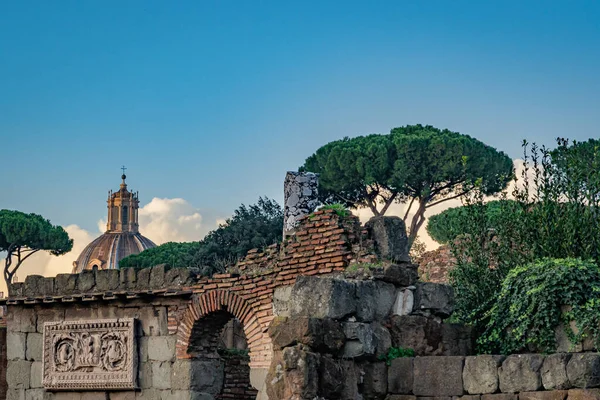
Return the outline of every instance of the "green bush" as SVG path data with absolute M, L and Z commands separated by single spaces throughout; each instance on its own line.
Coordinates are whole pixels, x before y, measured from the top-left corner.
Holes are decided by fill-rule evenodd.
M 450 280 L 456 295 L 456 307 L 453 317 L 456 321 L 472 325 L 475 335 L 485 334 L 491 321 L 491 310 L 496 303 L 504 281 L 512 269 L 546 258 L 563 259 L 568 258 L 588 260 L 598 264 L 600 251 L 600 157 L 597 142 L 571 143 L 559 138 L 557 148 L 552 151 L 524 142 L 524 168 L 519 181 L 515 182 L 511 196 L 512 201 L 507 201 L 509 194 L 505 192 L 500 195 L 499 208 L 493 219 L 489 218 L 483 192 L 478 187 L 482 182 L 476 182 L 475 187 L 463 200 L 464 223 L 461 228 L 463 232 L 458 239 L 449 243 L 457 264 L 450 270 Z M 485 345 L 482 341 L 479 346 L 484 350 Z
M 427 224 L 426 229 L 431 238 L 437 242 L 442 244 L 446 244 L 456 239 L 467 231 L 469 220 L 469 213 L 468 206 L 456 207 L 447 209 L 440 213 L 429 217 Z M 509 202 L 512 200 L 495 200 L 485 203 L 485 214 L 488 221 L 489 227 L 492 228 L 498 225 L 497 220 L 501 217 L 501 213 L 503 209 L 503 202 Z
M 338 203 L 334 203 L 332 204 L 327 204 L 320 207 L 320 210 L 334 210 L 335 213 L 340 217 L 345 217 L 349 215 L 350 215 L 350 211 L 347 208 L 347 207 L 342 204 Z
M 491 310 L 487 328 L 478 340 L 480 350 L 489 353 L 498 353 L 507 354 L 529 350 L 551 352 L 556 350 L 555 329 L 562 324 L 573 344 L 580 342 L 584 332 L 591 334 L 598 345 L 599 340 L 600 318 L 600 271 L 596 264 L 590 261 L 582 261 L 578 259 L 545 259 L 512 269 L 504 281 L 497 301 Z M 573 332 L 570 326 L 570 321 L 575 321 L 578 333 Z M 570 310 L 563 313 L 562 306 L 569 306 Z

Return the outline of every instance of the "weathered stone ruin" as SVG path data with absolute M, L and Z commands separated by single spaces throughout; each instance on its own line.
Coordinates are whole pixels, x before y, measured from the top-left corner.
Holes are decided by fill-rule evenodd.
M 469 327 L 447 322 L 454 309 L 454 292 L 448 285 L 419 281 L 417 267 L 409 260 L 404 223 L 398 218 L 379 217 L 362 226 L 355 215 L 339 216 L 333 210 L 307 211 L 303 208 L 293 224 L 293 232 L 280 244 L 252 251 L 227 273 L 204 277 L 189 269 L 167 269 L 163 266 L 140 270 L 94 270 L 48 278 L 33 276 L 11 286 L 7 305 L 5 350 L 0 354 L 0 382 L 5 365 L 7 387 L 0 386 L 0 398 L 24 400 L 226 399 L 315 400 L 415 400 L 419 398 L 482 400 L 529 400 L 600 399 L 600 374 L 600 355 L 594 353 L 524 354 L 507 356 L 473 355 L 473 340 Z M 402 351 L 413 350 L 411 357 Z

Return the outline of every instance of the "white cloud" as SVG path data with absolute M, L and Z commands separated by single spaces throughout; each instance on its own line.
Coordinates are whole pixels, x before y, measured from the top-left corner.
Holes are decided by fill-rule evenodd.
M 199 210 L 195 208 L 185 200 L 180 198 L 169 199 L 153 198 L 152 201 L 139 209 L 139 216 L 140 232 L 158 245 L 170 241 L 196 241 L 202 239 L 207 232 L 219 226 L 216 218 L 210 223 L 204 223 L 204 219 Z M 46 252 L 40 252 L 33 255 L 21 266 L 17 274 L 18 281 L 24 281 L 26 276 L 34 274 L 48 276 L 54 276 L 60 273 L 70 273 L 72 269 L 72 264 L 88 244 L 106 230 L 106 220 L 98 220 L 98 232 L 90 232 L 75 225 L 66 226 L 65 229 L 74 242 L 72 251 L 62 256 L 52 256 Z M 5 283 L 1 278 L 0 290 L 7 294 Z M 4 258 L 0 258 L 1 266 L 4 262 Z

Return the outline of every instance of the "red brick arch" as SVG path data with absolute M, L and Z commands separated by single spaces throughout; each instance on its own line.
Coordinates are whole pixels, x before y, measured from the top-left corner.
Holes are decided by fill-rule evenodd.
M 272 356 L 272 348 L 271 341 L 266 331 L 267 327 L 261 326 L 257 314 L 257 310 L 243 297 L 233 292 L 225 290 L 213 290 L 200 294 L 195 294 L 183 315 L 178 331 L 177 348 L 177 358 L 190 358 L 188 351 L 194 324 L 212 313 L 226 311 L 242 322 L 249 349 L 250 366 L 254 368 L 269 368 Z

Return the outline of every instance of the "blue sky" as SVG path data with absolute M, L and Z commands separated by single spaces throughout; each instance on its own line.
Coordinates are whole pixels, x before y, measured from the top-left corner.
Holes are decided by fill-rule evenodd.
M 393 127 L 420 122 L 469 134 L 517 158 L 522 138 L 549 144 L 558 136 L 582 139 L 599 136 L 600 114 L 600 3 L 592 1 L 214 1 L 63 1 L 0 1 L 0 170 L 4 179 L 0 192 L 0 207 L 39 213 L 62 225 L 75 224 L 95 232 L 97 220 L 104 217 L 107 191 L 118 187 L 121 164 L 127 165 L 130 186 L 139 191 L 143 203 L 155 197 L 184 199 L 207 215 L 227 216 L 241 203 L 253 203 L 263 194 L 281 201 L 284 172 L 295 169 L 322 144 L 346 136 L 387 132 Z

